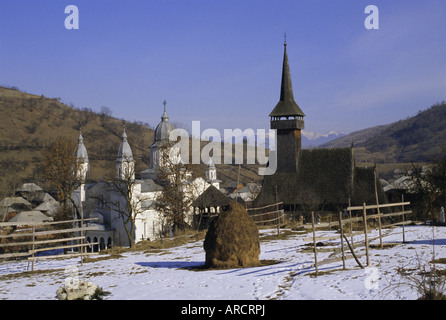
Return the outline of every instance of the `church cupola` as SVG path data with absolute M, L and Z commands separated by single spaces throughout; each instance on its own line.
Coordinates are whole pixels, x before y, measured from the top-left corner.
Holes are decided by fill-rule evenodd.
M 155 130 L 155 139 L 154 143 L 150 147 L 151 151 L 150 164 L 149 169 L 157 169 L 161 164 L 162 160 L 161 149 L 168 143 L 170 134 L 175 128 L 173 124 L 169 122 L 169 118 L 167 114 L 166 109 L 167 102 L 165 101 L 163 102 L 164 108 L 164 112 L 160 122 L 157 126 Z
M 217 172 L 216 167 L 211 157 L 208 162 L 206 167 L 205 176 L 206 182 L 212 185 L 218 189 L 220 188 L 220 183 L 221 181 L 217 179 Z
M 162 118 L 161 116 L 161 121 L 158 125 L 155 130 L 155 141 L 167 141 L 169 140 L 169 136 L 170 134 L 175 128 L 173 124 L 169 122 L 169 118 L 167 114 L 166 109 L 167 102 L 165 101 L 163 102 L 164 108 L 164 112 Z
M 304 121 L 303 119 L 305 115 L 294 99 L 290 70 L 287 53 L 287 44 L 285 40 L 284 47 L 284 56 L 283 60 L 280 99 L 276 106 L 270 114 L 270 123 L 271 129 L 277 130 L 277 172 L 297 172 L 298 153 L 301 148 L 301 130 L 304 129 Z
M 215 164 L 214 163 L 210 157 L 208 164 L 207 162 L 207 165 L 205 174 L 206 178 L 206 181 L 209 182 L 213 181 L 217 179 L 216 170 Z
M 78 144 L 75 151 L 75 155 L 77 160 L 77 170 L 76 175 L 79 180 L 83 183 L 85 183 L 89 173 L 89 163 L 88 154 L 85 145 L 84 145 L 82 133 L 80 131 L 80 134 L 78 140 Z
M 121 180 L 135 179 L 135 163 L 130 145 L 129 145 L 126 132 L 124 127 L 121 143 L 119 148 L 116 162 L 117 176 L 118 179 Z

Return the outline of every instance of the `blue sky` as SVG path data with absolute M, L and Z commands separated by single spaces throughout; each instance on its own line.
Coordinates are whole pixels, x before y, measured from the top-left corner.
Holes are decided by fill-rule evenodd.
M 201 129 L 247 128 L 258 129 L 269 128 L 269 114 L 279 100 L 284 34 L 287 34 L 288 50 L 295 100 L 306 114 L 305 125 L 307 130 L 323 133 L 333 130 L 345 133 L 406 118 L 446 98 L 446 1 L 442 0 L 274 0 L 133 0 L 129 1 L 81 0 L 0 0 L 0 85 L 12 85 L 31 93 L 60 98 L 65 102 L 99 111 L 102 106 L 108 106 L 116 117 L 147 122 L 154 127 L 159 122 L 163 109 L 163 100 L 167 100 L 168 113 L 172 121 L 189 128 L 192 120 L 201 120 Z M 379 8 L 379 30 L 369 30 L 364 27 L 365 7 L 371 3 Z M 79 8 L 79 30 L 65 29 L 65 7 L 72 4 Z

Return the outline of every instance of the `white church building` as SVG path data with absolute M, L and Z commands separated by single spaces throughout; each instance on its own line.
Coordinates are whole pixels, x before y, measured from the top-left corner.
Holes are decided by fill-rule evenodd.
M 155 139 L 150 148 L 151 155 L 149 168 L 139 173 L 140 179 L 135 179 L 135 161 L 124 129 L 116 160 L 116 181 L 105 181 L 86 183 L 89 171 L 89 163 L 87 151 L 83 141 L 82 133 L 80 134 L 76 151 L 76 155 L 80 163 L 78 173 L 77 173 L 82 185 L 72 194 L 77 206 L 77 210 L 82 210 L 83 218 L 97 218 L 98 230 L 86 231 L 86 238 L 88 243 L 99 243 L 88 250 L 96 251 L 115 246 L 130 246 L 129 241 L 125 227 L 125 223 L 120 213 L 128 207 L 126 201 L 133 201 L 134 207 L 135 224 L 133 238 L 135 243 L 144 240 L 151 240 L 158 239 L 168 226 L 163 223 L 164 219 L 161 213 L 156 210 L 155 204 L 163 189 L 161 185 L 157 183 L 157 173 L 162 163 L 161 147 L 169 140 L 170 131 L 174 130 L 174 125 L 170 122 L 166 112 L 166 103 L 164 103 L 164 113 L 155 131 Z M 213 163 L 209 163 L 206 170 L 205 176 L 187 180 L 184 185 L 194 200 L 211 185 L 219 189 L 219 182 L 217 178 L 216 169 Z M 131 195 L 132 199 L 126 199 L 123 194 L 110 186 L 116 182 L 130 176 L 134 179 Z M 193 208 L 187 214 L 185 220 L 190 224 L 193 220 Z

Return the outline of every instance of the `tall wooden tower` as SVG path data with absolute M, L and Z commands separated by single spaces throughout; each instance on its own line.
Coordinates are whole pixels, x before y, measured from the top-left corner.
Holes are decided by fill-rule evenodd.
M 285 40 L 284 47 L 284 54 L 281 87 L 280 100 L 273 110 L 270 114 L 270 127 L 277 130 L 277 144 L 276 148 L 278 157 L 277 160 L 277 172 L 297 172 L 298 164 L 299 152 L 301 148 L 301 130 L 304 129 L 304 121 L 303 119 L 305 115 L 294 100 L 290 71 L 287 54 L 287 45 Z

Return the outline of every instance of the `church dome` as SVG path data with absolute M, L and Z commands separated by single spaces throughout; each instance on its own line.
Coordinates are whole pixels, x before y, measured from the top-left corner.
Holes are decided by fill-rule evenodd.
M 164 100 L 164 113 L 162 117 L 161 118 L 162 120 L 158 125 L 155 130 L 155 141 L 165 141 L 169 139 L 170 134 L 175 128 L 173 124 L 169 122 L 169 118 L 166 112 L 166 103 Z
M 81 133 L 80 133 L 78 141 L 78 144 L 75 151 L 75 154 L 78 160 L 83 160 L 86 162 L 88 162 L 88 156 L 86 148 L 83 142 L 83 137 Z
M 130 146 L 127 140 L 127 136 L 125 130 L 124 131 L 122 135 L 122 141 L 118 151 L 118 157 L 117 155 L 118 161 L 132 161 L 133 159 L 132 151 Z

